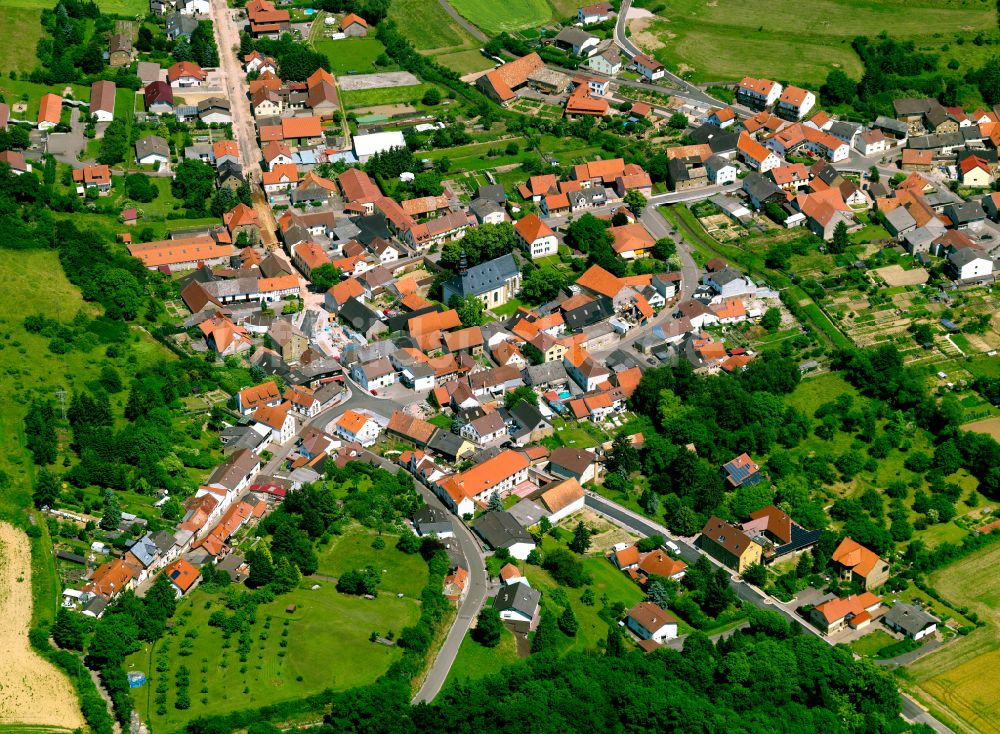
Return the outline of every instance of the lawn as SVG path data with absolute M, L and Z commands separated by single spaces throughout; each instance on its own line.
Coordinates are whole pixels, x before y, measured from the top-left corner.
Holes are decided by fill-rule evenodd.
M 527 28 L 533 28 L 546 23 L 552 18 L 552 9 L 545 0 L 509 0 L 501 5 L 485 0 L 452 0 L 451 4 L 465 18 L 489 35 L 495 35 L 503 31 L 515 31 Z
M 514 634 L 504 627 L 500 642 L 495 648 L 486 648 L 474 640 L 467 634 L 462 643 L 445 683 L 444 689 L 450 684 L 478 679 L 499 672 L 503 667 L 518 662 Z
M 0 82 L 0 92 L 11 106 L 22 101 L 26 101 L 28 107 L 26 113 L 15 113 L 11 109 L 11 116 L 17 119 L 26 119 L 32 121 L 37 119 L 40 99 L 44 94 L 49 93 L 61 94 L 66 86 L 72 87 L 74 98 L 78 100 L 89 101 L 90 95 L 90 86 L 77 84 L 48 86 L 25 81 L 2 78 Z
M 386 546 L 379 551 L 371 546 L 376 537 L 375 533 L 356 528 L 327 549 L 319 551 L 319 575 L 338 577 L 346 571 L 371 567 L 384 573 L 379 588 L 380 593 L 395 595 L 402 592 L 406 597 L 418 598 L 427 582 L 428 574 L 427 565 L 419 554 L 405 554 L 394 548 L 399 537 L 390 535 L 381 536 Z
M 850 647 L 854 652 L 863 657 L 869 657 L 874 658 L 879 650 L 896 642 L 896 639 L 886 632 L 880 629 L 876 629 L 857 640 L 851 643 Z
M 838 373 L 833 372 L 803 379 L 793 392 L 785 398 L 786 403 L 804 412 L 811 417 L 819 406 L 835 399 L 842 394 L 857 395 L 856 389 L 852 386 Z
M 463 48 L 467 49 L 478 47 L 479 43 L 462 28 L 448 15 L 440 4 L 431 0 L 393 0 L 390 6 L 389 17 L 397 23 L 401 31 L 419 51 L 444 50 L 456 51 Z
M 849 44 L 856 35 L 874 36 L 885 30 L 896 39 L 923 42 L 939 48 L 943 42 L 964 34 L 969 40 L 979 31 L 995 32 L 996 15 L 990 3 L 967 3 L 962 0 L 880 0 L 871 3 L 860 0 L 815 0 L 805 14 L 797 0 L 752 1 L 741 3 L 706 3 L 699 0 L 675 0 L 667 5 L 659 4 L 661 20 L 655 22 L 636 41 L 675 71 L 689 72 L 693 80 L 737 80 L 748 74 L 815 86 L 823 82 L 831 69 L 840 68 L 856 79 L 861 77 L 861 63 Z
M 391 104 L 408 104 L 418 106 L 425 93 L 435 85 L 428 83 L 421 83 L 416 85 L 348 91 L 342 91 L 342 98 L 345 109 L 354 109 Z
M 523 304 L 523 303 L 516 298 L 512 298 L 501 306 L 496 307 L 489 309 L 495 314 L 500 317 L 506 318 L 514 314 Z
M 969 729 L 987 734 L 997 734 L 1000 730 L 1000 699 L 997 695 L 995 673 L 1000 663 L 1000 586 L 996 582 L 1000 572 L 1000 545 L 994 544 L 936 572 L 930 578 L 931 584 L 951 603 L 969 606 L 988 624 L 910 666 L 912 677 L 923 693 L 930 697 L 935 705 Z
M 17 43 L 7 43 L 0 58 L 0 72 L 6 73 L 10 71 L 32 71 L 37 64 L 35 53 L 36 46 L 42 35 L 40 20 L 42 5 L 31 7 L 29 3 L 23 6 L 17 3 L 6 0 L 0 10 L 0 27 L 4 28 L 8 35 L 17 38 Z
M 341 40 L 334 40 L 323 38 L 315 41 L 314 46 L 317 51 L 327 56 L 330 62 L 330 72 L 336 75 L 352 72 L 363 73 L 370 73 L 384 70 L 375 67 L 374 61 L 379 55 L 384 53 L 384 47 L 376 38 L 352 38 Z
M 437 62 L 454 71 L 462 75 L 481 71 L 492 68 L 494 64 L 491 60 L 487 58 L 477 49 L 473 49 L 444 54 L 436 57 Z
M 251 632 L 251 648 L 244 663 L 240 661 L 235 638 L 227 643 L 218 628 L 208 626 L 209 615 L 223 607 L 221 596 L 196 591 L 180 606 L 173 631 L 152 650 L 147 646 L 127 659 L 128 668 L 145 672 L 149 682 L 134 693 L 138 710 L 154 731 L 175 731 L 193 718 L 258 707 L 315 694 L 327 688 L 345 689 L 372 683 L 402 654 L 399 649 L 368 642 L 372 631 L 397 633 L 420 617 L 418 601 L 382 593 L 375 601 L 338 593 L 332 583 L 319 581 L 317 591 L 304 587 L 315 582 L 305 578 L 303 586 L 259 608 Z M 190 709 L 176 709 L 174 681 L 180 666 L 185 664 L 190 672 Z M 160 677 L 167 681 L 168 700 L 165 714 L 159 714 L 153 699 Z M 189 631 L 197 635 L 193 655 L 182 656 L 181 641 Z M 158 654 L 166 646 L 169 669 L 161 673 L 156 670 Z M 289 605 L 296 605 L 295 613 L 285 612 Z

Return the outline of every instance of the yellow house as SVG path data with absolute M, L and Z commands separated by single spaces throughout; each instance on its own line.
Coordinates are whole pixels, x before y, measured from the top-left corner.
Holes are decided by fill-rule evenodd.
M 697 540 L 698 546 L 719 561 L 742 574 L 749 567 L 762 561 L 762 546 L 755 542 L 737 526 L 712 516 L 706 524 Z

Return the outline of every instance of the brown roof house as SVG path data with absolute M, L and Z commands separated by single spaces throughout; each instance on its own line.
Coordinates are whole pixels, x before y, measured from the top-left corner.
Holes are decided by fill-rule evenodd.
M 298 363 L 303 353 L 309 346 L 309 341 L 305 334 L 290 322 L 284 319 L 277 319 L 270 328 L 268 335 L 275 345 L 276 349 L 288 365 Z
M 726 565 L 742 573 L 750 566 L 761 562 L 763 548 L 738 527 L 716 517 L 712 516 L 706 524 L 697 540 L 697 545 L 707 553 Z
M 131 39 L 127 34 L 115 34 L 110 37 L 109 46 L 109 55 L 108 62 L 111 67 L 123 67 L 131 64 L 133 51 Z
M 598 472 L 596 457 L 593 451 L 568 447 L 560 447 L 553 450 L 550 456 L 549 472 L 556 476 L 563 477 L 572 477 L 582 484 L 596 479 Z
M 832 556 L 832 561 L 839 566 L 844 577 L 861 584 L 865 590 L 869 590 L 881 587 L 888 579 L 890 570 L 889 563 L 867 548 L 859 544 L 848 537 L 841 541 Z

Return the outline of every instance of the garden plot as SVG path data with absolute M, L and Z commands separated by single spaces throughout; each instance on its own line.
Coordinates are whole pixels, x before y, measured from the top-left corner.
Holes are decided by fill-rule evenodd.
M 342 91 L 355 91 L 386 88 L 413 86 L 419 85 L 420 81 L 411 72 L 402 71 L 398 72 L 388 72 L 372 74 L 337 76 L 337 82 Z
M 923 268 L 915 268 L 911 270 L 906 270 L 898 265 L 890 265 L 873 271 L 890 287 L 909 286 L 922 284 L 927 282 L 929 276 L 927 271 Z

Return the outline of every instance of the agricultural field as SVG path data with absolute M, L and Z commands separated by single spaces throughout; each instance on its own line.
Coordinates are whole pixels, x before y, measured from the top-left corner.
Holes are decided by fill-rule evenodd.
M 503 3 L 498 3 L 487 0 L 452 0 L 451 4 L 465 18 L 491 36 L 504 31 L 510 32 L 528 28 L 533 28 L 546 23 L 552 18 L 552 9 L 545 0 L 513 0 Z
M 840 68 L 856 79 L 861 77 L 861 63 L 849 45 L 856 35 L 874 36 L 885 30 L 898 40 L 937 46 L 962 34 L 970 40 L 979 31 L 993 32 L 996 28 L 996 15 L 992 3 L 967 3 L 960 0 L 915 0 L 880 0 L 868 3 L 855 0 L 820 0 L 810 5 L 807 19 L 796 0 L 752 1 L 739 4 L 682 0 L 665 3 L 654 0 L 645 0 L 638 4 L 657 13 L 656 19 L 632 21 L 632 40 L 675 71 L 697 81 L 738 80 L 747 74 L 814 86 L 821 84 L 830 70 Z
M 396 0 L 390 4 L 389 17 L 397 23 L 401 31 L 413 44 L 416 49 L 422 52 L 447 53 L 461 50 L 478 48 L 479 42 L 453 20 L 445 11 L 439 3 L 426 0 Z
M 234 640 L 226 641 L 219 628 L 208 625 L 211 614 L 224 608 L 224 595 L 196 590 L 180 605 L 172 632 L 152 648 L 148 645 L 128 659 L 128 669 L 145 672 L 149 681 L 134 694 L 141 714 L 156 730 L 174 731 L 193 718 L 251 707 L 255 708 L 316 693 L 327 688 L 340 690 L 373 683 L 402 654 L 400 649 L 368 641 L 372 632 L 396 634 L 419 618 L 419 601 L 409 594 L 420 591 L 427 579 L 427 569 L 420 556 L 405 556 L 393 548 L 391 537 L 381 552 L 369 549 L 374 535 L 363 531 L 342 537 L 320 555 L 320 578 L 303 578 L 299 588 L 257 608 L 256 621 L 249 626 L 250 649 L 242 662 Z M 388 570 L 375 600 L 341 594 L 324 571 L 362 567 L 369 562 Z M 181 664 L 190 672 L 190 709 L 175 708 L 175 680 Z M 166 682 L 167 700 L 164 710 L 153 701 L 161 680 Z M 335 660 L 351 661 L 351 665 L 329 665 Z
M 1000 546 L 994 544 L 937 572 L 930 577 L 930 584 L 952 603 L 968 606 L 988 624 L 908 667 L 909 673 L 924 696 L 929 697 L 932 710 L 942 710 L 947 719 L 960 724 L 965 730 L 993 734 L 1000 732 L 1000 701 L 996 694 L 996 670 L 1000 662 L 1000 586 L 995 582 L 1000 574 Z
M 32 572 L 31 545 L 26 533 L 5 522 L 0 522 L 0 614 L 7 622 L 0 633 L 0 648 L 3 652 L 4 666 L 3 695 L 0 699 L 0 729 L 5 729 L 10 725 L 25 725 L 25 729 L 37 727 L 46 731 L 78 729 L 84 722 L 71 684 L 61 672 L 31 649 L 28 637 L 28 630 L 32 615 Z
M 330 72 L 335 75 L 351 73 L 371 73 L 378 71 L 391 70 L 391 68 L 377 68 L 374 63 L 376 58 L 384 52 L 384 47 L 376 38 L 351 38 L 340 40 L 334 40 L 323 38 L 316 40 L 313 44 L 317 51 L 327 56 L 330 62 Z

